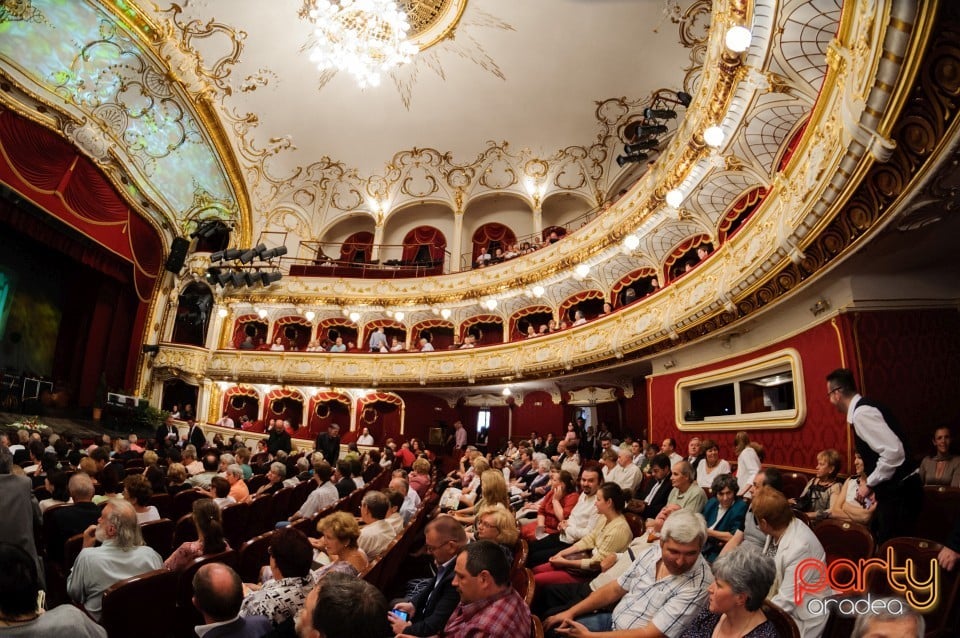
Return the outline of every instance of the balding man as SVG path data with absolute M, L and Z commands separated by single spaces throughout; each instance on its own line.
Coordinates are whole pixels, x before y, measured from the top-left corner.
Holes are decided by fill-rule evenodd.
M 449 515 L 440 515 L 425 527 L 425 549 L 432 555 L 437 571 L 436 576 L 428 586 L 420 588 L 411 599 L 394 604 L 394 609 L 404 612 L 409 616 L 407 621 L 392 613 L 388 615 L 394 634 L 403 634 L 413 636 L 431 636 L 439 634 L 446 624 L 450 616 L 460 601 L 460 595 L 453 585 L 454 571 L 454 563 L 458 554 L 467 544 L 467 537 L 462 524 Z
M 419 495 L 416 491 L 409 488 L 409 484 L 407 480 L 401 477 L 393 477 L 389 484 L 389 488 L 395 490 L 404 496 L 404 501 L 399 511 L 403 519 L 404 525 L 407 525 L 421 503 L 421 499 Z
M 158 553 L 144 544 L 133 505 L 120 498 L 110 498 L 104 507 L 97 525 L 88 527 L 83 536 L 83 548 L 77 557 L 67 581 L 67 590 L 72 600 L 82 604 L 94 620 L 100 621 L 102 593 L 116 582 L 162 567 L 162 560 Z M 94 546 L 97 541 L 103 544 L 98 547 Z
M 271 632 L 273 627 L 270 621 L 264 616 L 250 616 L 242 617 L 238 615 L 243 597 L 242 583 L 238 574 L 229 566 L 219 563 L 206 564 L 198 570 L 192 581 L 194 593 L 192 601 L 204 618 L 204 624 L 195 628 L 197 635 L 207 638 L 259 638 Z
M 67 540 L 74 535 L 81 533 L 91 525 L 95 525 L 101 514 L 100 508 L 92 502 L 95 493 L 95 489 L 91 478 L 85 473 L 79 472 L 71 476 L 68 485 L 68 491 L 74 504 L 53 508 L 47 516 L 46 521 L 51 527 L 47 532 L 50 544 L 47 549 L 48 557 L 57 562 L 62 562 L 64 558 L 64 546 Z
M 642 478 L 642 473 L 638 467 L 633 463 L 633 456 L 631 451 L 628 447 L 623 447 L 618 454 L 615 467 L 609 471 L 606 480 L 618 484 L 624 492 L 628 494 L 628 498 L 633 496 L 634 491 Z

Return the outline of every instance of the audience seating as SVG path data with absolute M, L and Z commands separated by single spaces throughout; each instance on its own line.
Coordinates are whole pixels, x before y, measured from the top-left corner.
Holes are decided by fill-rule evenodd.
M 316 531 L 316 527 L 319 517 L 315 516 L 314 517 L 302 518 L 297 520 L 289 525 L 293 528 L 298 530 L 308 537 L 318 537 L 319 535 Z
M 192 512 L 192 508 L 193 502 L 202 498 L 207 498 L 204 494 L 195 489 L 190 489 L 177 493 L 173 498 L 173 504 L 171 520 L 178 520 L 183 516 Z
M 68 507 L 74 507 L 73 503 L 65 503 L 51 506 L 43 512 L 42 519 L 42 548 L 39 549 L 44 550 L 52 544 L 55 529 L 52 523 L 53 513 L 61 508 Z
M 250 506 L 247 502 L 229 504 L 221 510 L 222 523 L 224 535 L 231 547 L 237 548 L 249 537 L 247 532 L 248 518 Z
M 161 517 L 175 520 L 174 515 L 174 503 L 173 496 L 166 493 L 155 493 L 151 496 L 148 504 L 156 507 Z
M 513 562 L 511 568 L 511 573 L 525 567 L 529 552 L 529 547 L 528 542 L 521 537 L 514 548 Z
M 511 573 L 511 583 L 513 587 L 524 600 L 528 606 L 532 603 L 535 591 L 535 583 L 533 571 L 527 568 L 522 568 Z
M 253 494 L 260 488 L 269 483 L 269 479 L 264 475 L 258 474 L 251 477 L 247 482 L 248 488 L 251 494 Z
M 274 493 L 270 499 L 271 507 L 269 517 L 269 521 L 277 522 L 278 521 L 287 520 L 291 514 L 289 510 L 293 494 L 295 488 L 291 487 L 285 487 Z
M 102 615 L 101 624 L 106 628 L 109 638 L 126 638 L 133 636 L 148 638 L 167 638 L 175 634 L 174 623 L 176 616 L 177 586 L 179 574 L 162 568 L 147 573 L 117 582 L 104 592 L 102 602 Z
M 288 516 L 299 510 L 306 501 L 309 496 L 317 486 L 316 481 L 312 480 L 308 480 L 300 483 L 294 487 L 293 495 L 289 506 L 290 510 Z
M 155 550 L 164 560 L 172 553 L 172 541 L 174 534 L 175 525 L 173 521 L 162 517 L 161 519 L 141 524 L 140 528 L 145 544 Z
M 193 627 L 204 623 L 202 616 L 192 603 L 193 592 L 192 581 L 198 570 L 204 565 L 211 563 L 223 563 L 234 569 L 238 567 L 237 551 L 229 549 L 223 552 L 201 556 L 195 559 L 182 571 L 178 574 L 177 595 L 176 593 L 177 611 L 176 618 L 178 623 L 180 635 L 192 635 Z
M 531 614 L 531 638 L 544 638 L 545 635 L 543 625 L 541 621 L 538 616 Z
M 83 534 L 81 533 L 71 537 L 65 542 L 64 553 L 64 573 L 68 575 L 78 555 L 83 548 Z
M 640 537 L 647 534 L 643 517 L 634 513 L 626 512 L 624 515 L 634 537 Z
M 960 488 L 941 486 L 924 486 L 922 510 L 916 521 L 914 532 L 915 536 L 943 543 L 949 539 L 954 523 L 960 516 Z
M 243 582 L 255 583 L 259 581 L 259 574 L 260 568 L 269 563 L 269 546 L 274 531 L 259 535 L 247 541 L 240 546 L 238 554 L 238 572 Z
M 249 501 L 247 533 L 248 538 L 261 534 L 274 527 L 275 521 L 271 522 L 270 516 L 272 510 L 271 495 L 262 495 Z
M 925 614 L 927 638 L 954 635 L 953 622 L 960 606 L 960 570 L 947 571 L 942 569 L 938 565 L 934 568 L 939 571 L 939 602 L 935 609 Z M 888 547 L 893 549 L 897 565 L 903 566 L 906 560 L 912 559 L 913 564 L 912 572 L 920 582 L 929 578 L 931 565 L 936 563 L 936 558 L 943 546 L 937 542 L 915 537 L 899 537 L 891 539 L 880 546 L 877 554 L 881 559 L 886 559 Z M 889 584 L 885 570 L 871 570 L 868 575 L 869 590 L 874 596 L 903 595 L 894 591 Z
M 799 472 L 782 472 L 783 488 L 783 493 L 789 499 L 797 499 L 802 493 L 804 488 L 811 478 L 809 475 Z
M 874 556 L 875 542 L 869 529 L 863 525 L 854 522 L 826 519 L 816 524 L 813 530 L 824 549 L 828 563 L 839 558 L 846 558 L 856 561 L 862 558 L 868 558 Z
M 172 548 L 176 550 L 183 542 L 196 541 L 199 537 L 192 519 L 192 514 L 185 514 L 178 519 L 175 525 L 172 542 Z
M 782 638 L 802 638 L 799 629 L 792 617 L 784 611 L 778 606 L 768 601 L 764 601 L 762 608 L 763 613 L 771 623 L 775 626 L 778 635 Z

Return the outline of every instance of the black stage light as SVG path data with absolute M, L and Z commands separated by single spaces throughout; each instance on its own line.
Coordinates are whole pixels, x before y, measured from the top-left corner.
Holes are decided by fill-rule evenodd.
M 242 252 L 240 249 L 228 249 L 224 251 L 224 255 L 223 259 L 226 261 L 233 261 L 237 259 L 241 256 Z
M 210 259 L 211 263 L 215 263 L 223 260 L 225 255 L 225 251 L 219 251 L 211 254 Z
M 233 271 L 230 276 L 232 285 L 237 288 L 241 287 L 245 284 L 246 280 L 243 272 L 239 271 Z
M 148 345 L 146 344 L 142 346 L 142 354 L 155 354 L 160 351 L 160 347 L 157 345 Z
M 249 248 L 240 255 L 239 259 L 241 263 L 245 264 L 250 262 L 261 253 L 266 250 L 265 244 L 260 244 L 252 248 Z
M 688 93 L 684 92 L 677 92 L 677 98 L 680 104 L 685 107 L 689 106 L 692 100 L 692 96 Z
M 622 155 L 618 156 L 616 159 L 617 164 L 621 167 L 628 163 L 640 162 L 646 160 L 649 156 L 645 153 L 634 153 L 626 156 Z
M 220 285 L 225 287 L 233 281 L 232 272 L 226 271 L 227 272 L 222 272 L 217 276 L 217 280 Z
M 215 267 L 211 267 L 206 270 L 205 279 L 211 286 L 215 286 L 219 281 L 219 276 L 222 272 L 220 268 Z
M 673 119 L 677 117 L 676 111 L 669 109 L 664 109 L 646 108 L 644 111 L 644 117 L 647 119 Z
M 263 286 L 268 286 L 282 279 L 283 274 L 278 271 L 273 272 L 261 272 L 260 275 Z
M 660 141 L 655 138 L 651 138 L 624 145 L 624 153 L 631 154 L 650 149 L 655 149 L 658 145 Z
M 638 126 L 636 130 L 636 136 L 639 138 L 654 136 L 665 134 L 668 130 L 667 126 L 663 125 L 645 125 L 641 126 Z
M 244 276 L 245 282 L 247 286 L 251 287 L 259 283 L 260 283 L 260 274 L 258 270 L 257 272 L 251 271 L 245 271 Z
M 261 252 L 261 260 L 267 261 L 280 256 L 287 254 L 288 251 L 286 246 L 280 246 Z

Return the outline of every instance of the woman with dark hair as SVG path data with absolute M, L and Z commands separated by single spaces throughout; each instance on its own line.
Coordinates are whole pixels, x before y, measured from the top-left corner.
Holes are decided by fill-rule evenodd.
M 79 638 L 106 638 L 107 632 L 76 607 L 68 604 L 60 605 L 45 612 L 38 606 L 38 595 L 41 588 L 36 562 L 23 548 L 8 543 L 0 543 L 0 634 L 7 636 L 69 636 Z
M 710 488 L 717 477 L 721 475 L 730 474 L 731 470 L 729 463 L 720 457 L 719 447 L 712 439 L 706 439 L 702 442 L 701 449 L 704 454 L 704 458 L 700 460 L 696 467 L 697 481 L 701 488 L 706 489 Z
M 138 524 L 159 520 L 160 516 L 156 507 L 148 504 L 152 495 L 152 490 L 148 481 L 142 474 L 134 474 L 124 479 L 124 488 L 123 493 L 124 499 L 132 504 L 136 512 Z
M 551 489 L 542 500 L 537 510 L 537 521 L 524 525 L 521 531 L 522 537 L 529 541 L 535 540 L 546 535 L 559 533 L 558 524 L 567 519 L 578 501 L 579 495 L 572 477 L 569 472 L 562 470 L 552 470 L 551 475 Z
M 121 494 L 123 489 L 123 481 L 125 477 L 125 473 L 119 463 L 109 463 L 104 466 L 99 475 L 99 480 L 103 490 L 104 494 L 94 496 L 93 503 L 99 505 L 110 498 L 115 497 Z
M 746 638 L 778 638 L 780 634 L 771 621 L 767 619 L 761 608 L 764 600 L 774 582 L 776 574 L 774 560 L 748 547 L 742 546 L 716 560 L 713 566 L 714 580 L 709 587 L 709 605 L 682 634 L 680 638 L 711 638 L 715 636 L 736 636 Z
M 731 540 L 736 532 L 744 529 L 746 515 L 748 507 L 746 501 L 738 496 L 739 488 L 738 482 L 730 473 L 716 476 L 711 486 L 713 497 L 709 499 L 704 507 L 703 513 L 707 526 L 708 537 L 701 551 L 707 561 L 712 562 L 716 559 L 725 544 Z
M 149 484 L 154 494 L 162 494 L 167 492 L 166 478 L 162 470 L 156 465 L 147 465 L 142 474 Z
M 361 475 L 365 483 L 369 483 L 377 477 L 383 469 L 380 465 L 381 453 L 377 450 L 373 449 L 368 451 L 364 457 L 363 465 L 364 465 Z
M 201 556 L 220 553 L 230 548 L 224 537 L 220 508 L 212 499 L 203 498 L 195 501 L 192 506 L 192 517 L 198 536 L 198 540 L 184 542 L 164 561 L 164 567 L 171 571 L 180 571 L 187 567 L 193 560 Z
M 295 617 L 304 604 L 307 596 L 314 584 L 310 574 L 313 552 L 309 539 L 300 531 L 291 527 L 284 527 L 273 532 L 268 550 L 269 558 L 269 567 L 263 571 L 272 576 L 260 586 L 247 584 L 244 589 L 250 591 L 244 599 L 239 614 L 241 616 L 266 616 L 279 631 L 278 635 L 292 635 L 293 625 Z
M 52 506 L 72 502 L 68 489 L 68 483 L 69 477 L 66 472 L 57 472 L 49 473 L 45 479 L 45 486 L 52 496 L 39 502 L 39 508 L 42 513 Z
M 604 482 L 598 490 L 595 507 L 600 515 L 597 523 L 588 534 L 570 546 L 558 552 L 546 562 L 533 569 L 537 588 L 549 585 L 584 582 L 598 571 L 601 561 L 608 556 L 625 550 L 633 539 L 633 534 L 623 514 L 626 503 L 626 494 L 615 482 Z

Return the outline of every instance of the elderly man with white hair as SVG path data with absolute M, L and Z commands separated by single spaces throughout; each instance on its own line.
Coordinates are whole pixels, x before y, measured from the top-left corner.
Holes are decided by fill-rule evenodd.
M 580 636 L 588 632 L 603 632 L 646 629 L 651 635 L 678 636 L 695 618 L 707 601 L 709 587 L 713 580 L 710 567 L 700 553 L 707 536 L 703 517 L 688 510 L 679 510 L 669 517 L 663 526 L 661 540 L 640 553 L 630 568 L 615 581 L 609 582 L 566 610 L 547 618 L 544 624 L 547 629 L 558 628 L 563 635 Z M 597 612 L 615 605 L 612 612 Z
M 642 478 L 642 473 L 639 468 L 633 462 L 633 456 L 631 451 L 627 447 L 623 447 L 618 454 L 616 464 L 607 474 L 606 480 L 618 484 L 624 492 L 631 496 Z
M 96 526 L 89 526 L 83 534 L 83 548 L 76 559 L 67 581 L 67 590 L 72 600 L 82 604 L 91 617 L 100 621 L 102 594 L 112 585 L 122 580 L 160 568 L 163 562 L 158 553 L 144 543 L 137 520 L 136 512 L 132 504 L 120 498 L 110 498 L 104 508 Z M 94 546 L 97 541 L 102 544 L 98 547 Z

